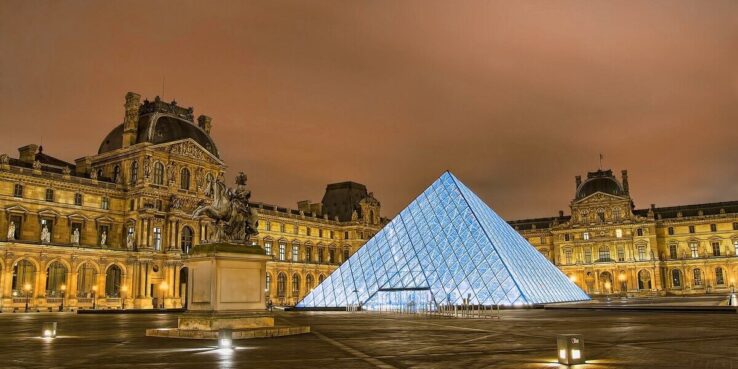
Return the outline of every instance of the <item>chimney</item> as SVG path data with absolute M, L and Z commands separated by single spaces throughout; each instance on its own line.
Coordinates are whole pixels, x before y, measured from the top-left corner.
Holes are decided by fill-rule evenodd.
M 18 149 L 20 155 L 19 158 L 22 162 L 32 164 L 36 159 L 36 155 L 38 151 L 39 146 L 35 144 L 29 144 Z
M 212 118 L 204 115 L 200 115 L 198 118 L 198 126 L 202 129 L 209 135 L 211 130 L 212 124 Z
M 563 210 L 559 210 L 559 217 L 563 217 L 564 216 L 564 212 Z
M 123 130 L 122 147 L 125 148 L 130 146 L 136 143 L 138 119 L 139 115 L 140 101 L 141 95 L 132 92 L 128 92 L 126 95 L 124 124 L 123 122 L 124 129 Z
M 622 182 L 624 191 L 626 195 L 629 195 L 629 190 L 628 175 L 627 170 L 623 170 L 621 171 L 622 177 Z
M 581 177 L 582 176 L 579 175 L 575 176 L 576 184 L 576 189 L 578 189 L 581 184 Z

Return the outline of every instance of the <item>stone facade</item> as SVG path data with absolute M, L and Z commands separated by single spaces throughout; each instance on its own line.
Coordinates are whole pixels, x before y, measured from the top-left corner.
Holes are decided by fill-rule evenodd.
M 159 100 L 140 102 L 140 96 L 130 92 L 126 97 L 123 123 L 105 138 L 97 154 L 77 159 L 74 164 L 47 155 L 37 144 L 21 147 L 18 159 L 0 154 L 0 308 L 5 312 L 19 309 L 56 310 L 64 303 L 65 308 L 126 308 L 181 307 L 185 300 L 187 273 L 183 263 L 193 245 L 207 241 L 212 233 L 212 222 L 205 216 L 194 218 L 190 215 L 198 204 L 209 199 L 204 193 L 208 177 L 224 176 L 226 165 L 220 158 L 210 135 L 213 119 L 201 115 L 195 123 L 191 110 Z M 345 221 L 324 212 L 306 212 L 254 202 L 260 216 L 259 236 L 251 241 L 272 250 L 273 260 L 267 263 L 269 285 L 264 289 L 275 304 L 293 304 L 380 229 L 384 220 L 379 218 L 380 205 L 372 196 L 369 202 L 358 199 L 354 207 L 372 214 Z
M 738 271 L 738 201 L 669 207 L 657 207 L 653 205 L 645 209 L 636 209 L 630 196 L 627 171 L 622 171 L 622 180 L 618 180 L 610 171 L 599 170 L 589 173 L 585 182 L 577 175 L 575 199 L 570 203 L 571 215 L 565 215 L 562 210 L 556 217 L 520 220 L 510 222 L 526 239 L 553 262 L 585 291 L 592 295 L 626 294 L 631 295 L 648 295 L 665 294 L 684 295 L 728 292 L 734 287 Z

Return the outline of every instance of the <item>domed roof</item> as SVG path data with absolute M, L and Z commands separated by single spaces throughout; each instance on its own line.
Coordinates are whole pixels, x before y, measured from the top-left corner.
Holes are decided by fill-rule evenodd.
M 617 196 L 622 196 L 626 194 L 622 186 L 613 175 L 611 170 L 603 171 L 602 169 L 595 172 L 589 172 L 587 178 L 578 188 L 576 194 L 576 199 L 581 199 L 598 192 L 600 192 Z
M 134 143 L 150 142 L 154 144 L 158 144 L 190 138 L 192 139 L 215 156 L 219 157 L 216 145 L 208 134 L 195 124 L 182 118 L 157 112 L 144 114 L 139 117 L 136 141 Z M 120 124 L 111 131 L 102 142 L 99 149 L 98 154 L 100 154 L 118 149 L 122 147 L 123 137 L 123 124 Z

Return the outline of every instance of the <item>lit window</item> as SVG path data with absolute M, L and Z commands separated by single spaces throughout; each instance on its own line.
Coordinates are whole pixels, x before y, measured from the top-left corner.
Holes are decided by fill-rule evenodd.
M 186 226 L 182 228 L 181 243 L 181 249 L 183 253 L 188 254 L 191 248 L 192 248 L 193 232 L 191 228 L 187 226 Z
M 295 244 L 293 244 L 292 249 L 292 261 L 294 262 L 298 262 L 299 260 L 299 245 Z
M 264 242 L 264 246 L 265 254 L 268 255 L 272 255 L 272 242 L 270 241 L 266 241 Z
M 45 200 L 48 202 L 53 202 L 54 200 L 54 190 L 52 189 L 47 189 L 45 193 Z
M 669 247 L 670 254 L 670 258 L 672 259 L 676 259 L 678 258 L 677 251 L 677 245 L 675 244 L 671 244 Z
M 698 246 L 697 242 L 691 242 L 690 241 L 689 246 L 691 253 L 691 257 L 694 258 L 698 258 L 699 256 L 698 250 Z
M 285 296 L 286 284 L 286 275 L 282 273 L 281 272 L 278 276 L 277 294 L 280 298 Z
M 638 252 L 639 260 L 644 261 L 642 260 L 646 260 L 646 250 L 645 246 L 639 246 L 638 248 Z
M 583 235 L 583 240 L 589 240 L 590 238 L 590 236 L 588 232 L 584 232 Z
M 319 263 L 323 263 L 323 248 L 319 247 L 318 246 L 317 253 L 317 262 Z
M 619 208 L 615 208 L 614 210 L 613 208 L 613 217 L 615 220 L 619 220 L 621 216 L 621 213 Z
M 673 269 L 671 272 L 672 286 L 675 288 L 681 288 L 681 272 L 677 269 Z
M 161 250 L 162 239 L 161 228 L 159 227 L 154 227 L 153 230 L 153 235 L 154 249 L 158 251 Z
M 599 257 L 600 261 L 609 261 L 610 259 L 610 252 L 609 248 L 605 247 L 600 247 L 599 252 Z
M 305 259 L 308 263 L 312 262 L 312 247 L 308 246 L 306 246 Z
M 584 255 L 585 263 L 589 264 L 590 263 L 592 262 L 592 255 L 591 248 L 587 247 L 584 250 Z
M 300 278 L 298 274 L 294 274 L 292 278 L 292 295 L 293 297 L 297 297 L 299 296 L 300 286 Z
M 268 273 L 266 273 L 265 282 L 265 289 L 268 293 L 271 289 L 271 275 Z
M 623 234 L 622 229 L 616 229 L 615 234 L 617 239 L 618 238 L 622 238 Z
M 624 247 L 622 246 L 618 246 L 617 248 L 618 260 L 619 262 L 623 262 L 624 260 Z
M 285 244 L 280 242 L 278 248 L 279 246 L 279 252 L 278 257 L 280 261 L 284 261 L 286 258 L 285 253 L 286 255 L 286 246 Z

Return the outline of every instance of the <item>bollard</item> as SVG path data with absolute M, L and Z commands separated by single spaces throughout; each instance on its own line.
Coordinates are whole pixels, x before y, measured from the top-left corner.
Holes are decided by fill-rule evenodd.
M 55 338 L 56 336 L 57 326 L 57 322 L 44 322 L 42 325 L 42 337 L 45 338 Z
M 584 354 L 584 343 L 580 334 L 562 334 L 557 336 L 558 361 L 562 364 L 569 365 L 585 363 Z

